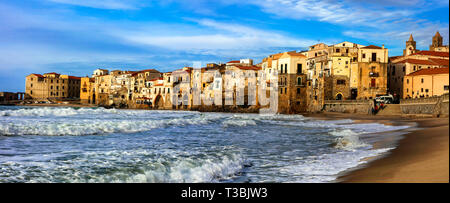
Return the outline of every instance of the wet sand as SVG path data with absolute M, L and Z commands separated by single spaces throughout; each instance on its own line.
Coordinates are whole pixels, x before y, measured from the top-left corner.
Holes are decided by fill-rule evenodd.
M 398 146 L 385 156 L 375 160 L 365 165 L 361 168 L 344 174 L 338 180 L 338 182 L 351 183 L 449 183 L 449 118 L 414 118 L 377 116 L 355 115 L 332 113 L 324 113 L 326 114 L 312 115 L 309 116 L 326 119 L 352 119 L 361 122 L 378 122 L 387 124 L 409 123 L 413 122 L 417 123 L 419 130 L 413 131 L 405 135 L 405 138 L 399 141 Z

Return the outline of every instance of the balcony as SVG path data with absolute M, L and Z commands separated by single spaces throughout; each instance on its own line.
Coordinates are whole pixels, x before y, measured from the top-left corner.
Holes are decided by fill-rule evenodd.
M 369 77 L 379 77 L 379 73 L 377 72 L 370 72 L 369 75 Z
M 369 62 L 379 62 L 377 63 L 381 62 L 381 59 L 379 58 L 373 58 L 369 57 Z

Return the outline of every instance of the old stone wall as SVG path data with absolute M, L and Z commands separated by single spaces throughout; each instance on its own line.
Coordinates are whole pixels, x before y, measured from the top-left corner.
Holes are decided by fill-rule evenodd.
M 403 114 L 428 114 L 436 116 L 443 116 L 448 117 L 449 115 L 449 94 L 445 94 L 445 95 L 433 97 L 424 98 L 408 99 L 401 100 L 401 109 Z
M 350 100 L 344 101 L 326 100 L 324 106 L 323 111 L 326 112 L 335 112 L 344 113 L 365 114 L 369 114 L 370 110 L 371 110 L 372 102 L 371 100 Z

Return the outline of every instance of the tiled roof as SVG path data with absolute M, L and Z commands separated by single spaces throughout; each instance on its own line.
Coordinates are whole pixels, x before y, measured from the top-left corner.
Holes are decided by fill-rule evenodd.
M 444 52 L 428 51 L 420 51 L 411 55 L 421 55 L 434 56 L 445 57 L 449 57 L 449 52 Z
M 227 62 L 227 64 L 230 63 L 240 63 L 240 61 L 231 61 Z
M 428 69 L 422 69 L 413 73 L 412 73 L 406 76 L 413 76 L 426 75 L 430 75 L 445 74 L 449 74 L 449 68 L 432 68 Z
M 149 72 L 160 73 L 160 72 L 154 69 L 145 69 L 147 70 L 138 71 L 141 72 Z
M 34 75 L 38 77 L 43 78 L 44 76 L 40 74 L 32 74 L 30 75 Z
M 61 75 L 58 73 L 53 72 L 51 73 L 45 73 L 46 76 L 46 74 L 51 75 Z
M 288 52 L 287 54 L 291 56 L 296 56 L 305 57 L 305 58 L 307 57 L 303 54 L 295 52 Z
M 69 79 L 77 80 L 81 80 L 81 77 L 72 76 L 68 76 Z
M 257 70 L 261 70 L 261 67 L 253 66 L 242 66 L 236 65 L 238 66 L 234 66 L 242 70 L 255 70 L 256 71 Z
M 367 46 L 360 49 L 383 49 L 381 47 L 373 45 L 371 45 Z
M 437 66 L 435 65 L 442 66 L 449 66 L 449 60 L 443 59 L 430 59 L 426 60 L 414 59 L 406 59 L 395 63 L 408 63 L 422 65 L 432 65 Z

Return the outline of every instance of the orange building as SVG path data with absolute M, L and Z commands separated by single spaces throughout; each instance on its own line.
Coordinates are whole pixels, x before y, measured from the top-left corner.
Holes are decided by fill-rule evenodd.
M 439 68 L 423 69 L 412 73 L 404 77 L 404 87 L 403 92 L 404 98 L 422 98 L 426 97 L 439 96 L 449 92 L 449 67 L 445 68 Z

